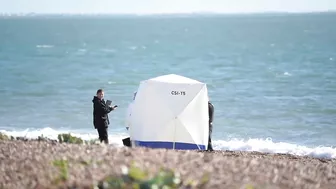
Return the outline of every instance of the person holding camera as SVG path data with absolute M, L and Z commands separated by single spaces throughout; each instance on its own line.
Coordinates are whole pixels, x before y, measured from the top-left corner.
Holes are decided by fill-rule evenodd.
M 105 142 L 105 144 L 109 144 L 107 129 L 108 131 L 108 126 L 110 123 L 108 115 L 111 111 L 115 110 L 118 106 L 107 105 L 104 99 L 104 93 L 103 89 L 98 89 L 92 101 L 93 103 L 93 124 L 95 129 L 97 129 L 99 136 L 100 142 Z

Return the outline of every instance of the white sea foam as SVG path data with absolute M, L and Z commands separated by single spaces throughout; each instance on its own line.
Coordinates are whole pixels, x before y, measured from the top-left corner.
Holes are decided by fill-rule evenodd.
M 226 141 L 222 140 L 213 141 L 214 149 L 219 150 L 245 151 L 254 151 L 270 153 L 284 153 L 302 156 L 308 156 L 320 158 L 336 158 L 336 148 L 332 147 L 328 147 L 322 146 L 314 147 L 312 148 L 300 145 L 283 142 L 274 142 L 270 139 L 253 139 L 243 140 L 234 139 Z
M 86 52 L 88 50 L 84 49 L 78 49 L 78 52 Z
M 294 144 L 283 142 L 274 142 L 270 139 L 250 139 L 246 140 L 234 139 L 228 140 L 214 140 L 213 145 L 215 150 L 221 150 L 244 151 L 252 151 L 272 153 L 284 153 L 302 156 L 307 156 L 321 158 L 336 158 L 336 148 L 324 146 L 310 147 Z M 0 130 L 2 133 L 16 137 L 26 137 L 32 139 L 37 138 L 42 135 L 51 139 L 57 140 L 58 134 L 63 133 L 69 133 L 74 136 L 79 137 L 85 140 L 97 139 L 98 137 L 94 130 L 91 132 L 69 131 L 64 129 L 56 130 L 49 128 L 42 128 L 44 129 L 32 130 L 28 129 L 19 131 L 12 131 Z M 122 139 L 130 136 L 126 133 L 110 133 L 109 138 L 109 143 L 118 146 L 122 146 Z
M 135 50 L 139 47 L 135 46 L 130 46 L 129 49 L 134 50 Z
M 117 51 L 115 49 L 111 49 L 105 48 L 104 49 L 100 49 L 101 51 L 109 53 L 113 53 Z
M 62 130 L 55 130 L 51 128 L 45 128 L 41 129 L 33 130 L 27 129 L 19 131 L 12 131 L 0 130 L 1 133 L 15 137 L 25 137 L 31 139 L 35 139 L 42 135 L 50 139 L 57 140 L 58 134 L 65 133 L 69 133 L 74 136 L 79 137 L 85 140 L 89 140 L 98 139 L 98 134 L 93 132 L 81 132 Z M 110 144 L 114 144 L 118 146 L 122 146 L 122 139 L 128 137 L 126 133 L 119 133 L 117 134 L 110 134 L 109 138 L 109 142 Z
M 36 45 L 36 48 L 53 48 L 55 46 L 51 45 Z

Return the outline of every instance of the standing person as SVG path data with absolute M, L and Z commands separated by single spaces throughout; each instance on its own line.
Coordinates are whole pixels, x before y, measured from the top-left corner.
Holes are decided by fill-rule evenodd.
M 118 107 L 116 105 L 112 107 L 113 106 L 107 106 L 105 101 L 104 98 L 104 93 L 103 89 L 98 89 L 92 101 L 93 103 L 93 122 L 95 129 L 97 129 L 99 136 L 100 142 L 104 141 L 107 145 L 109 143 L 108 138 L 108 132 L 107 134 L 108 125 L 110 124 L 108 114 L 109 113 Z
M 211 138 L 212 134 L 212 126 L 213 118 L 214 108 L 213 104 L 209 101 L 208 102 L 209 119 L 209 136 L 208 145 L 208 149 L 209 151 L 213 151 Z

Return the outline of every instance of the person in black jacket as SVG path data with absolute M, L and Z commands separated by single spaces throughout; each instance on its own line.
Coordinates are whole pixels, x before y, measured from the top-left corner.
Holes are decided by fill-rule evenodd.
M 116 109 L 117 106 L 107 106 L 104 99 L 104 92 L 102 89 L 98 89 L 97 92 L 92 101 L 93 103 L 93 120 L 94 128 L 97 129 L 99 136 L 100 142 L 104 142 L 103 141 L 107 144 L 108 144 L 108 134 L 107 132 L 108 126 L 110 123 L 109 119 L 108 114 L 115 109 Z
M 214 108 L 213 104 L 209 101 L 208 103 L 209 119 L 209 136 L 208 145 L 208 149 L 209 151 L 213 151 L 211 138 L 212 132 L 212 126 L 213 118 Z

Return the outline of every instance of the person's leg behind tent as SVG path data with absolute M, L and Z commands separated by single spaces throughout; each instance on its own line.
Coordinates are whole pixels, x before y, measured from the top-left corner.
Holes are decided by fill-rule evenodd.
M 211 138 L 212 132 L 212 125 L 213 124 L 209 123 L 209 131 L 208 146 L 208 151 L 213 151 L 212 142 Z

